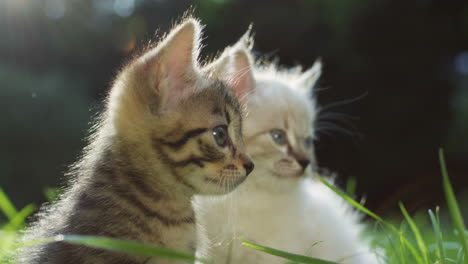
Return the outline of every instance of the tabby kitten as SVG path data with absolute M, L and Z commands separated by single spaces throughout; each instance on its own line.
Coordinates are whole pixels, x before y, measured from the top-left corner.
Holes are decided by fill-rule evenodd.
M 302 72 L 300 68 L 282 69 L 273 64 L 256 65 L 251 73 L 256 84 L 246 103 L 247 116 L 244 120 L 244 135 L 247 151 L 256 162 L 256 169 L 248 179 L 234 192 L 218 199 L 198 197 L 194 203 L 197 215 L 197 221 L 204 227 L 207 238 L 200 237 L 197 255 L 213 259 L 217 263 L 226 263 L 231 255 L 231 263 L 258 264 L 283 264 L 286 260 L 244 247 L 237 238 L 243 238 L 257 243 L 291 252 L 349 264 L 370 264 L 378 263 L 376 258 L 367 245 L 360 239 L 361 227 L 358 216 L 346 202 L 312 177 L 314 162 L 313 144 L 315 121 L 318 110 L 312 98 L 312 90 L 321 73 L 321 62 L 316 62 L 309 70 Z M 251 61 L 250 48 L 253 42 L 246 34 L 234 47 L 242 47 Z
M 53 236 L 59 234 L 97 235 L 138 241 L 190 252 L 194 251 L 196 240 L 194 211 L 191 205 L 191 197 L 195 194 L 223 194 L 232 190 L 246 178 L 253 168 L 251 160 L 244 152 L 243 140 L 241 132 L 241 109 L 237 100 L 222 78 L 200 68 L 197 62 L 201 27 L 195 19 L 189 18 L 170 32 L 156 47 L 151 49 L 125 67 L 118 76 L 109 94 L 106 110 L 101 119 L 82 159 L 75 167 L 70 186 L 58 202 L 40 213 L 38 221 L 28 230 L 24 240 Z M 19 263 L 69 263 L 148 263 L 147 258 L 117 253 L 57 242 L 23 249 L 20 254 Z M 236 91 L 243 91 L 241 75 L 231 86 Z M 149 263 L 181 263 L 173 260 L 153 259 Z

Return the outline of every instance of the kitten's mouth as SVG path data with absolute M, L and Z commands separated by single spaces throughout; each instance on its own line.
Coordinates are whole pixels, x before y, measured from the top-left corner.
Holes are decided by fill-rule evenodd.
M 228 187 L 228 190 L 231 190 L 235 188 L 246 180 L 247 176 L 242 176 L 244 177 L 218 177 L 220 178 L 206 177 L 204 178 L 205 182 L 215 184 L 224 187 Z

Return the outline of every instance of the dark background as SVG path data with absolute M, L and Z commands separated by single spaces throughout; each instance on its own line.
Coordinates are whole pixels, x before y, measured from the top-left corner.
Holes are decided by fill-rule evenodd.
M 241 0 L 209 0 L 193 1 L 159 0 L 0 0 L 0 185 L 18 207 L 32 202 L 39 204 L 45 200 L 44 188 L 62 185 L 67 167 L 76 160 L 85 143 L 84 138 L 95 114 L 101 110 L 100 100 L 105 96 L 114 75 L 135 50 L 146 45 L 158 28 L 161 36 L 192 5 L 196 15 L 206 24 L 203 55 L 213 55 L 238 39 L 253 21 L 255 36 L 255 50 L 261 55 L 280 58 L 280 63 L 289 66 L 301 64 L 309 68 L 317 57 L 322 57 L 324 69 L 317 94 L 321 106 L 331 105 L 326 112 L 337 113 L 331 121 L 342 129 L 320 133 L 320 140 L 315 143 L 320 166 L 339 173 L 339 182 L 343 188 L 349 176 L 357 179 L 357 197 L 366 197 L 368 206 L 379 213 L 388 212 L 401 200 L 412 210 L 443 203 L 440 172 L 437 153 L 439 147 L 445 147 L 450 175 L 457 191 L 467 190 L 468 184 L 468 1 L 454 0 L 349 0 L 343 1 L 321 0 Z

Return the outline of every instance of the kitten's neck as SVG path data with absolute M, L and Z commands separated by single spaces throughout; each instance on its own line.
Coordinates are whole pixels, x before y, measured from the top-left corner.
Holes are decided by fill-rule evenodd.
M 306 178 L 307 177 L 303 177 L 295 179 L 277 179 L 277 184 L 269 184 L 264 182 L 266 178 L 269 180 L 274 180 L 272 179 L 268 179 L 272 175 L 267 175 L 267 178 L 265 175 L 260 175 L 260 171 L 254 171 L 244 183 L 238 187 L 239 192 L 249 194 L 245 196 L 248 197 L 253 194 L 266 197 L 277 196 L 289 196 L 294 194 L 298 192 Z M 255 177 L 261 178 L 260 180 Z

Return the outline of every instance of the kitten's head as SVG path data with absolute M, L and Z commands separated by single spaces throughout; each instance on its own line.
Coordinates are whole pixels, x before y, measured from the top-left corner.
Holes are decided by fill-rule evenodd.
M 254 88 L 248 91 L 248 96 L 243 99 L 247 107 L 247 114 L 244 120 L 244 135 L 247 151 L 252 157 L 256 165 L 256 169 L 243 186 L 278 192 L 288 190 L 296 186 L 298 181 L 304 178 L 314 162 L 313 140 L 314 136 L 314 123 L 317 113 L 315 102 L 312 98 L 312 90 L 321 73 L 321 64 L 318 60 L 311 68 L 303 73 L 300 67 L 289 69 L 280 69 L 275 64 L 269 63 L 256 65 L 252 71 L 243 72 L 238 70 L 235 74 L 240 76 L 246 74 L 253 77 Z M 253 62 L 251 51 L 253 41 L 249 29 L 244 35 L 227 53 L 236 50 L 239 55 L 232 58 L 240 62 L 244 57 Z M 224 68 L 222 63 L 217 70 Z
M 312 90 L 321 73 L 321 64 L 318 60 L 309 70 L 302 72 L 300 68 L 290 69 L 278 69 L 276 65 L 258 66 L 254 72 L 256 87 L 247 104 L 248 113 L 244 121 L 244 134 L 248 152 L 256 162 L 256 170 L 248 181 L 249 186 L 274 191 L 285 191 L 295 186 L 298 181 L 308 175 L 314 164 L 314 151 L 313 147 L 314 133 L 314 123 L 316 116 L 315 102 L 312 98 Z
M 163 176 L 159 175 L 159 179 L 169 183 L 176 181 L 189 192 L 199 194 L 222 194 L 230 191 L 243 181 L 253 168 L 253 164 L 249 156 L 245 153 L 242 134 L 242 117 L 241 108 L 235 95 L 239 91 L 247 89 L 242 77 L 240 82 L 228 83 L 222 75 L 214 75 L 207 69 L 202 69 L 197 61 L 201 28 L 197 20 L 189 19 L 176 27 L 155 47 L 138 58 L 122 71 L 111 92 L 109 100 L 109 116 L 119 138 L 134 152 L 133 157 L 145 170 L 154 174 L 163 173 L 168 174 Z

